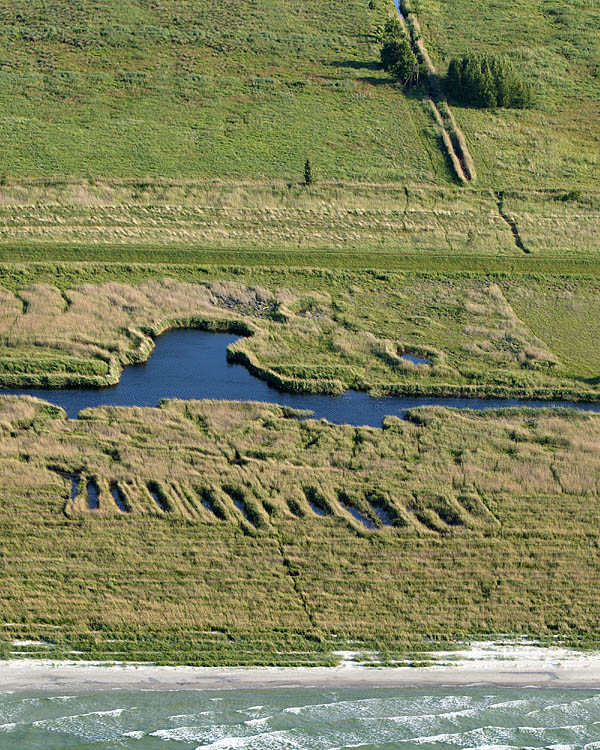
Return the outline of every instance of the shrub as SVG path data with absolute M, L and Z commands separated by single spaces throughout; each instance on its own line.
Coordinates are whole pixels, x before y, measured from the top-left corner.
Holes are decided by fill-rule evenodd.
M 314 181 L 314 177 L 311 163 L 309 159 L 307 159 L 304 166 L 304 181 L 306 185 L 311 185 Z
M 404 32 L 402 24 L 397 16 L 395 16 L 387 20 L 384 26 L 382 40 L 387 41 L 396 40 L 400 39 L 404 36 Z
M 483 108 L 505 107 L 522 108 L 531 106 L 533 102 L 533 91 L 531 85 L 523 80 L 507 58 L 498 56 L 469 54 L 459 58 L 453 58 L 450 62 L 446 79 L 446 88 L 452 98 L 465 105 Z
M 409 83 L 415 71 L 417 61 L 408 41 L 404 36 L 399 38 L 388 39 L 384 44 L 381 50 L 380 57 L 382 66 L 385 70 L 404 84 Z

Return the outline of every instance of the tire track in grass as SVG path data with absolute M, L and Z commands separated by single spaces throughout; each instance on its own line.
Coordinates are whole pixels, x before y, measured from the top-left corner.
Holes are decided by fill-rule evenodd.
M 462 184 L 473 183 L 477 178 L 474 162 L 468 148 L 464 135 L 458 126 L 445 97 L 438 74 L 424 44 L 419 23 L 415 13 L 407 0 L 393 0 L 401 22 L 414 53 L 419 61 L 425 66 L 428 89 L 429 103 L 433 118 L 440 130 L 443 143 L 457 178 Z

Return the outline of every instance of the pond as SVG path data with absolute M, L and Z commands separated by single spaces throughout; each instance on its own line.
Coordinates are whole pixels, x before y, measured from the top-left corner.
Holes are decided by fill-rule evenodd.
M 338 396 L 299 394 L 281 392 L 250 374 L 244 366 L 226 362 L 226 346 L 238 339 L 237 335 L 212 333 L 191 329 L 176 329 L 157 337 L 155 349 L 146 363 L 125 367 L 118 385 L 102 388 L 26 389 L 0 389 L 0 394 L 31 395 L 63 407 L 70 418 L 76 418 L 79 411 L 86 408 L 104 406 L 157 406 L 160 400 L 167 398 L 188 399 L 211 399 L 266 402 L 312 411 L 317 419 L 324 418 L 333 423 L 380 427 L 385 415 L 403 416 L 407 410 L 421 406 L 432 405 L 481 410 L 517 406 L 540 407 L 562 406 L 600 413 L 600 403 L 514 399 L 445 398 L 427 397 L 393 397 L 373 398 L 365 393 L 350 391 Z
M 427 358 L 406 352 L 399 355 L 401 359 L 408 361 L 418 366 L 425 366 L 430 364 L 429 358 Z

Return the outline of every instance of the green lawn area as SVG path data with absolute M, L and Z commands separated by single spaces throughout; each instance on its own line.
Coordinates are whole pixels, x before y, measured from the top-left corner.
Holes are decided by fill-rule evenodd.
M 466 0 L 447 3 L 442 0 L 419 0 L 417 10 L 429 51 L 441 73 L 445 73 L 449 59 L 472 51 L 508 54 L 526 78 L 533 83 L 538 98 L 532 110 L 499 110 L 495 112 L 454 107 L 455 116 L 464 131 L 477 166 L 480 183 L 498 188 L 554 188 L 573 189 L 595 187 L 600 163 L 600 130 L 598 126 L 598 101 L 600 97 L 600 8 L 595 0 L 570 0 L 566 2 L 522 0 L 491 3 Z
M 293 4 L 279 0 L 261 0 L 251 5 L 232 2 L 166 0 L 160 3 L 116 2 L 72 4 L 58 0 L 26 2 L 0 2 L 0 39 L 3 47 L 0 62 L 0 172 L 9 176 L 154 176 L 301 179 L 305 159 L 310 157 L 319 179 L 447 181 L 448 169 L 422 104 L 406 99 L 384 72 L 377 69 L 378 47 L 374 33 L 393 8 L 390 2 L 378 0 L 373 11 L 361 0 Z

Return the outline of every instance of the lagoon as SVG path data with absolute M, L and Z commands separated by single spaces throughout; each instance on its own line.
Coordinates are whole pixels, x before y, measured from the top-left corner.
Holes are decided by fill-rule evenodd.
M 29 395 L 43 399 L 64 408 L 70 418 L 76 418 L 80 410 L 100 406 L 138 406 L 155 407 L 163 399 L 208 399 L 267 402 L 314 412 L 315 418 L 338 424 L 381 427 L 385 415 L 404 416 L 409 409 L 431 405 L 476 410 L 515 407 L 547 408 L 552 407 L 567 407 L 600 413 L 600 403 L 514 399 L 449 398 L 431 397 L 390 397 L 374 398 L 365 393 L 350 391 L 338 396 L 281 392 L 253 375 L 242 365 L 227 362 L 225 348 L 239 336 L 189 329 L 177 329 L 166 332 L 156 339 L 156 347 L 147 362 L 125 367 L 118 385 L 103 388 L 23 389 L 1 389 L 0 394 Z

